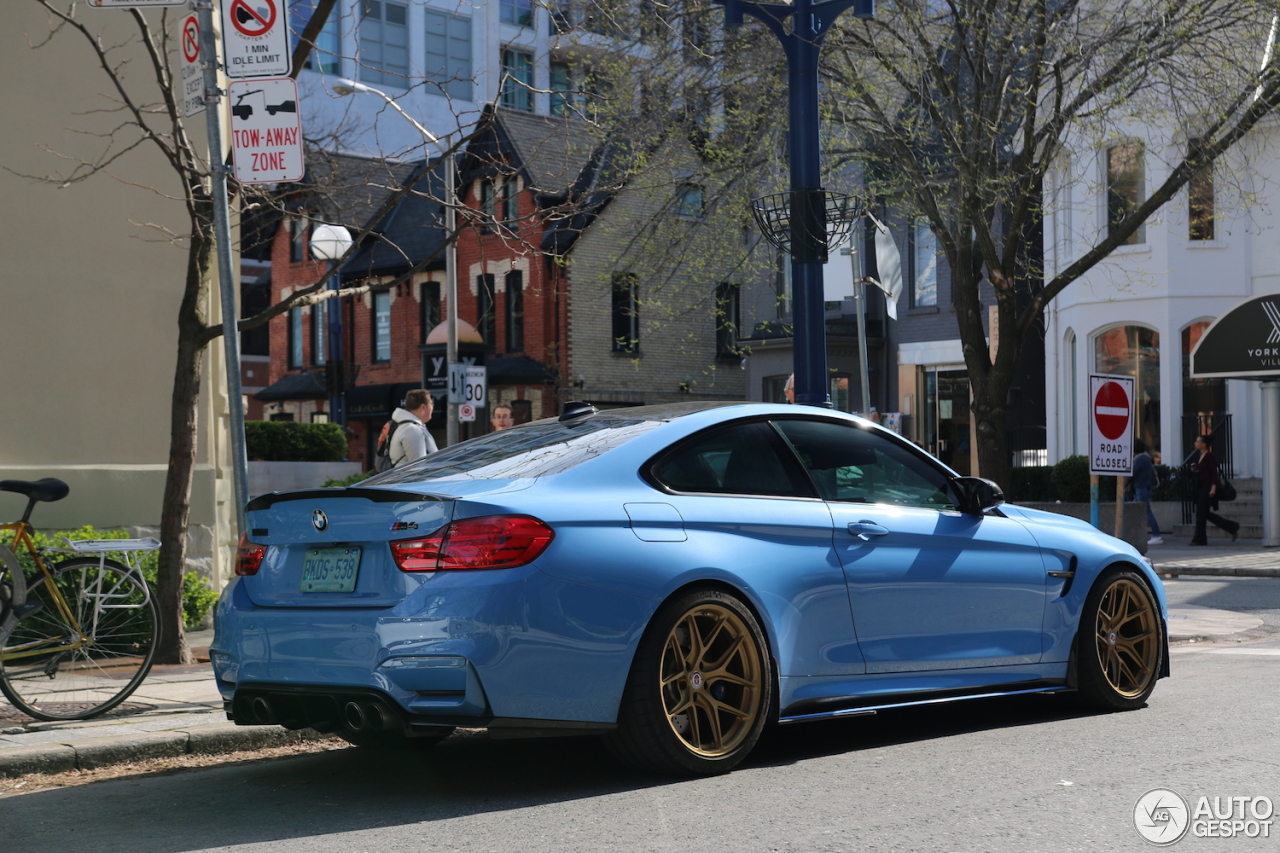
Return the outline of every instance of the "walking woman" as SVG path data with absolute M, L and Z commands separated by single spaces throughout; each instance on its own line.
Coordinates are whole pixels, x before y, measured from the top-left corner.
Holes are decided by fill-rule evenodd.
M 1189 465 L 1194 476 L 1196 503 L 1196 526 L 1192 541 L 1188 544 L 1195 546 L 1207 545 L 1207 522 L 1211 522 L 1229 534 L 1232 541 L 1236 540 L 1240 527 L 1239 523 L 1218 515 L 1213 511 L 1218 507 L 1217 490 L 1221 482 L 1217 461 L 1212 453 L 1213 435 L 1208 434 L 1197 437 L 1193 446 L 1200 456 Z

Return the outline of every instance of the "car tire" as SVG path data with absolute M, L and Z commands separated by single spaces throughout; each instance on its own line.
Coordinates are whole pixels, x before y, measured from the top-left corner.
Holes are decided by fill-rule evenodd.
M 736 766 L 754 749 L 772 706 L 773 676 L 768 648 L 756 618 L 741 600 L 721 590 L 701 589 L 684 592 L 667 601 L 653 617 L 639 645 L 623 695 L 617 729 L 605 739 L 611 751 L 621 760 L 641 768 L 667 774 L 701 776 L 726 773 Z
M 353 746 L 364 749 L 408 751 L 429 749 L 447 738 L 455 729 L 448 727 L 441 727 L 439 731 L 428 735 L 408 737 L 395 732 L 375 731 L 364 731 L 356 732 L 340 729 L 336 734 Z
M 1155 597 L 1144 579 L 1135 571 L 1113 570 L 1103 574 L 1095 583 L 1086 599 L 1077 634 L 1077 697 L 1087 708 L 1104 711 L 1131 710 L 1144 705 L 1159 678 L 1164 650 L 1161 619 Z

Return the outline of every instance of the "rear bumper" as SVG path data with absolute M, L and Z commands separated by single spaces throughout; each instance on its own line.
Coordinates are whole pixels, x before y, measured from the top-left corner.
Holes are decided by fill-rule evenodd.
M 556 579 L 531 568 L 500 573 L 460 573 L 428 583 L 394 608 L 288 608 L 255 606 L 240 583 L 230 583 L 219 602 L 216 617 L 217 633 L 209 653 L 220 693 L 237 724 L 324 722 L 334 715 L 332 703 L 298 697 L 328 696 L 341 707 L 362 697 L 376 697 L 409 726 L 494 726 L 496 720 L 535 721 L 535 726 L 614 723 L 638 636 L 654 606 L 653 602 Z M 268 720 L 252 712 L 254 698 L 280 698 L 286 704 Z

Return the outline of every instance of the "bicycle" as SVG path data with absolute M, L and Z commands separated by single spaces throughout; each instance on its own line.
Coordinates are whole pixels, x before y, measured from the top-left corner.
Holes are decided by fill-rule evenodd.
M 10 547 L 0 543 L 0 692 L 15 708 L 36 719 L 50 721 L 87 719 L 110 711 L 132 694 L 148 674 L 158 647 L 159 607 L 140 569 L 142 554 L 160 547 L 156 539 L 111 539 L 68 541 L 68 548 L 36 547 L 30 517 L 36 503 L 59 501 L 70 492 L 67 484 L 52 477 L 36 481 L 0 480 L 0 491 L 16 492 L 29 498 L 26 510 L 20 521 L 0 523 L 0 531 L 14 531 Z M 16 555 L 25 551 L 37 570 L 29 578 Z M 49 553 L 78 554 L 50 565 L 45 558 Z M 120 553 L 124 562 L 106 556 L 110 553 Z

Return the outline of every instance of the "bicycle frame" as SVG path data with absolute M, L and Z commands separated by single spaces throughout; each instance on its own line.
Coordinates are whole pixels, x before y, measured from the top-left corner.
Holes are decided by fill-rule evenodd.
M 50 648 L 72 650 L 84 647 L 89 641 L 61 591 L 58 587 L 51 572 L 42 557 L 31 536 L 32 527 L 27 521 L 0 523 L 0 531 L 15 531 L 10 548 L 17 557 L 20 547 L 26 550 L 45 577 L 51 598 L 67 624 L 74 627 L 76 634 L 74 638 L 50 638 L 14 647 L 0 653 L 0 661 L 7 661 L 49 653 Z

